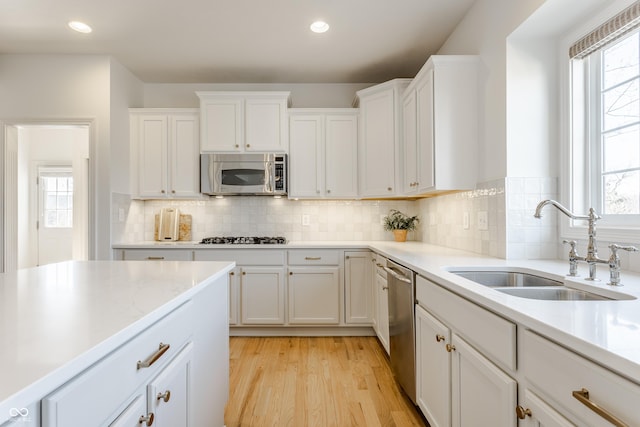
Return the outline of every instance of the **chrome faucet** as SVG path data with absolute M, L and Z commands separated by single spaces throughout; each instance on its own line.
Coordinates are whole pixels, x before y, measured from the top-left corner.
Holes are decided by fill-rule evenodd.
M 559 203 L 553 200 L 544 200 L 537 205 L 534 217 L 538 218 L 542 218 L 541 211 L 546 205 L 551 204 L 571 219 L 588 221 L 588 236 L 587 255 L 584 257 L 579 256 L 575 248 L 576 244 L 576 240 L 564 240 L 563 243 L 570 245 L 569 259 L 570 269 L 568 276 L 577 276 L 577 261 L 585 261 L 589 267 L 589 277 L 584 280 L 598 280 L 595 276 L 597 263 L 609 264 L 610 272 L 610 280 L 608 284 L 614 286 L 622 286 L 620 282 L 620 259 L 618 255 L 618 250 L 624 250 L 632 252 L 639 251 L 635 246 L 623 246 L 615 244 L 608 245 L 612 252 L 608 260 L 602 259 L 598 257 L 596 239 L 596 229 L 595 224 L 601 217 L 595 213 L 594 209 L 590 207 L 588 215 L 575 215 Z
M 544 207 L 549 204 L 554 206 L 561 212 L 570 218 L 576 220 L 588 220 L 588 234 L 587 255 L 584 257 L 579 256 L 575 249 L 575 241 L 564 241 L 571 245 L 570 258 L 570 275 L 575 276 L 577 271 L 576 264 L 577 261 L 583 261 L 588 264 L 589 272 L 589 277 L 584 280 L 596 280 L 596 264 L 600 263 L 605 264 L 610 264 L 610 260 L 599 258 L 597 253 L 596 232 L 596 223 L 601 217 L 595 213 L 594 208 L 589 208 L 589 215 L 577 215 L 571 212 L 565 207 L 556 201 L 548 199 L 541 202 L 537 205 L 534 217 L 538 218 L 542 217 L 541 212 Z
M 536 208 L 536 212 L 533 216 L 537 218 L 542 218 L 541 210 L 548 205 L 553 205 L 561 212 L 572 219 L 585 220 L 589 222 L 589 240 L 587 243 L 587 256 L 582 257 L 578 255 L 575 249 L 575 242 L 571 241 L 567 241 L 571 246 L 570 258 L 569 262 L 584 261 L 589 265 L 589 277 L 585 280 L 596 280 L 596 264 L 609 264 L 609 260 L 598 257 L 598 246 L 596 242 L 596 221 L 602 218 L 590 207 L 588 215 L 577 215 L 571 212 L 559 203 L 554 200 L 542 200 Z M 577 275 L 570 273 L 575 273 L 576 269 L 574 268 L 575 264 L 573 264 L 569 275 Z

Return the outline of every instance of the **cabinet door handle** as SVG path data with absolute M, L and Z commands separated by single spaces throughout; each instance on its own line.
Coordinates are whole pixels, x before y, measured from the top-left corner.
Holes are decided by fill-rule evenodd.
M 246 147 L 249 148 L 252 146 L 250 144 L 246 144 Z
M 167 390 L 163 393 L 158 393 L 157 395 L 157 399 L 158 401 L 163 400 L 164 402 L 168 402 L 170 400 L 171 394 L 170 390 Z
M 230 272 L 229 274 L 230 276 L 234 276 L 236 274 L 234 272 Z
M 446 340 L 444 339 L 446 338 L 442 335 L 438 334 L 436 334 L 436 341 L 439 342 Z
M 151 426 L 153 423 L 155 418 L 153 413 L 149 413 L 149 414 L 141 416 L 139 419 L 139 424 L 144 424 L 147 426 Z
M 150 367 L 152 365 L 170 348 L 170 344 L 166 344 L 160 343 L 157 351 L 153 354 L 146 360 L 137 362 L 137 370 L 144 368 Z
M 446 348 L 447 352 L 452 352 L 456 350 L 455 346 L 451 344 L 446 344 Z
M 316 260 L 321 260 L 321 257 L 305 257 L 305 260 L 313 261 Z
M 520 405 L 519 404 L 516 408 L 516 414 L 518 418 L 522 420 L 526 418 L 527 416 L 531 417 L 532 415 L 532 411 L 528 408 L 524 408 Z
M 585 387 L 580 390 L 572 391 L 572 396 L 584 405 L 597 414 L 611 423 L 615 426 L 620 427 L 628 427 L 628 425 L 609 412 L 608 411 L 589 399 L 589 392 Z
M 388 286 L 384 286 L 383 285 L 382 290 L 388 290 Z
M 164 260 L 165 258 L 166 257 L 158 256 L 149 256 L 145 259 L 150 260 Z

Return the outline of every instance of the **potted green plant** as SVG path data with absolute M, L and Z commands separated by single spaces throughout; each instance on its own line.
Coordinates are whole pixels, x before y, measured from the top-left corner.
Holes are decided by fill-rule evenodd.
M 388 231 L 393 231 L 395 241 L 402 242 L 406 241 L 407 232 L 416 229 L 416 226 L 419 221 L 418 216 L 409 216 L 395 209 L 391 209 L 388 215 L 384 217 L 384 229 Z

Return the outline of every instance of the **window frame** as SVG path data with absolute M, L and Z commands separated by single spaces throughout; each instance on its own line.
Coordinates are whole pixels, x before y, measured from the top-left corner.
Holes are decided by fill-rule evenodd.
M 585 79 L 594 85 L 599 83 L 599 75 L 590 80 L 593 69 L 584 66 L 585 60 L 570 59 L 567 53 L 571 45 L 583 35 L 595 28 L 629 6 L 630 1 L 617 1 L 589 19 L 584 20 L 563 37 L 558 45 L 558 54 L 561 80 L 560 101 L 560 171 L 560 201 L 569 201 L 569 209 L 578 214 L 586 213 L 592 205 L 599 215 L 604 207 L 597 205 L 598 201 L 593 200 L 594 185 L 589 171 L 595 171 L 601 177 L 598 162 L 601 153 L 594 156 L 593 150 L 602 144 L 592 144 L 592 135 L 598 135 L 599 121 L 589 117 L 590 112 L 585 110 L 585 103 L 590 101 L 596 92 L 593 87 L 585 91 Z M 633 215 L 628 220 L 612 222 L 605 217 L 597 223 L 599 241 L 627 243 L 640 242 L 640 215 Z M 560 234 L 563 239 L 587 240 L 587 225 L 585 221 L 577 221 L 564 218 L 560 223 Z M 602 102 L 598 98 L 594 102 Z

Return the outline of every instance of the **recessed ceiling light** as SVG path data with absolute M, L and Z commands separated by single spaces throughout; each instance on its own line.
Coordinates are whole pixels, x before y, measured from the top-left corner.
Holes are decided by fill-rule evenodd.
M 76 21 L 72 21 L 68 23 L 69 27 L 74 30 L 81 33 L 90 33 L 92 32 L 92 28 L 88 25 L 82 22 Z
M 312 31 L 316 33 L 323 33 L 329 30 L 329 24 L 323 21 L 317 21 L 313 23 L 310 26 L 311 31 Z

